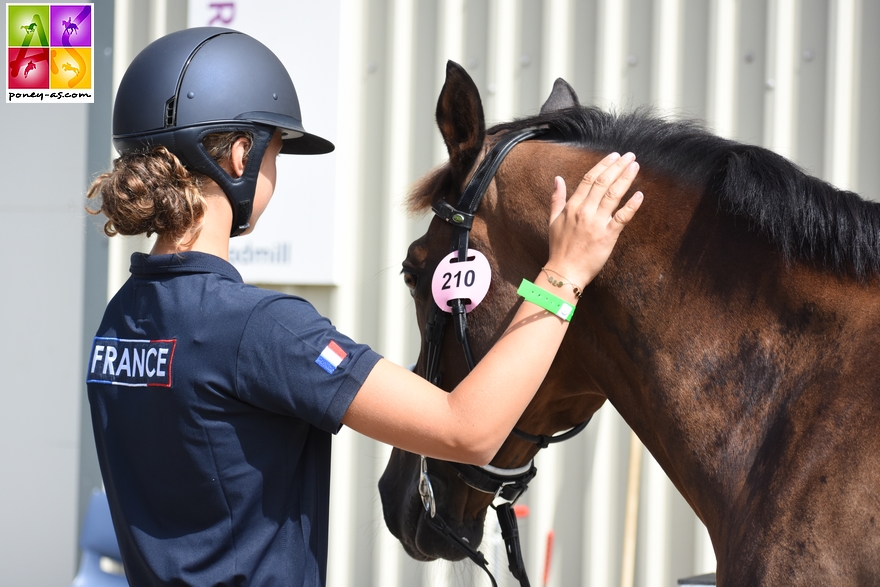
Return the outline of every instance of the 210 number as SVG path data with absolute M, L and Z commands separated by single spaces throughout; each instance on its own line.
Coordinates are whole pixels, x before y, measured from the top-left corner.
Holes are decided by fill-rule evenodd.
M 443 274 L 444 282 L 441 289 L 446 290 L 452 287 L 451 283 L 454 278 L 456 288 L 461 287 L 462 272 L 459 271 L 454 274 L 448 272 Z M 476 277 L 475 270 L 467 270 L 464 275 L 464 283 L 465 287 L 470 287 L 474 285 Z

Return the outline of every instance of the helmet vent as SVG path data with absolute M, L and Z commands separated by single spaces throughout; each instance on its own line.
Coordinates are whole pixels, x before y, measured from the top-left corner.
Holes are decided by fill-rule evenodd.
M 165 124 L 166 128 L 171 127 L 175 125 L 176 117 L 176 97 L 172 97 L 166 102 L 165 113 Z

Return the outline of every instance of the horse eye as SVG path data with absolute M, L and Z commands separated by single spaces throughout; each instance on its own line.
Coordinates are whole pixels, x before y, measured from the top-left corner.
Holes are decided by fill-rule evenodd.
M 403 276 L 405 284 L 409 288 L 411 296 L 415 296 L 415 289 L 417 285 L 418 280 L 417 276 L 413 273 L 403 270 L 401 272 Z

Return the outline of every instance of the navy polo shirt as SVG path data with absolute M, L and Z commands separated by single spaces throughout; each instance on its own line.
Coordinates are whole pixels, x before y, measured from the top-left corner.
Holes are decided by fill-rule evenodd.
M 87 368 L 88 391 L 98 455 L 127 576 L 132 585 L 325 585 L 326 571 L 331 434 L 337 432 L 348 406 L 380 356 L 341 334 L 305 300 L 246 285 L 232 265 L 213 255 L 192 252 L 174 255 L 132 255 L 131 277 L 109 304 L 94 341 Z

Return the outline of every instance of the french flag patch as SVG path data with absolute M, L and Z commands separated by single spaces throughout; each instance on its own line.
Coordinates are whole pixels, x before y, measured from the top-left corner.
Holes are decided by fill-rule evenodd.
M 327 346 L 323 350 L 315 362 L 329 374 L 332 374 L 348 354 L 335 342 L 331 340 Z

